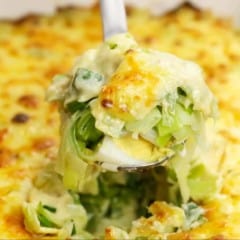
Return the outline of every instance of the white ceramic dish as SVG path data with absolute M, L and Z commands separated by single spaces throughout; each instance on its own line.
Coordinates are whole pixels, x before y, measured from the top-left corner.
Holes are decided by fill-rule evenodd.
M 215 15 L 227 18 L 232 18 L 234 23 L 238 26 L 240 26 L 240 0 L 180 0 L 125 0 L 126 4 L 148 9 L 154 14 L 161 15 L 176 8 L 182 4 L 188 2 L 200 9 L 208 9 L 212 11 Z M 37 0 L 0 0 L 0 19 L 16 19 L 22 17 L 27 14 L 53 14 L 55 10 L 59 7 L 72 6 L 77 6 L 90 7 L 98 1 L 96 0 Z

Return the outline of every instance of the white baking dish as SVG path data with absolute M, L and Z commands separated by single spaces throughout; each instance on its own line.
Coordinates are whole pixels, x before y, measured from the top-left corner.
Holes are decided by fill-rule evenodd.
M 234 23 L 238 26 L 240 26 L 240 0 L 188 0 L 190 1 L 182 0 L 125 0 L 126 4 L 148 9 L 154 14 L 161 15 L 176 8 L 182 4 L 186 2 L 190 3 L 194 6 L 200 9 L 207 9 L 212 11 L 215 15 L 227 18 L 232 18 Z M 0 0 L 0 19 L 16 19 L 22 17 L 27 14 L 53 14 L 55 10 L 59 7 L 72 6 L 78 6 L 89 7 L 95 4 L 97 0 L 37 0 Z

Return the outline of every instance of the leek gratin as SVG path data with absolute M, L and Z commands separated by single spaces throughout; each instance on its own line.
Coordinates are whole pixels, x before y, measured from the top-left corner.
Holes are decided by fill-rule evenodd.
M 216 110 L 216 101 L 204 81 L 201 69 L 194 63 L 178 58 L 174 55 L 140 47 L 129 33 L 124 33 L 108 38 L 99 48 L 89 50 L 82 54 L 71 71 L 66 74 L 56 75 L 47 92 L 47 99 L 59 102 L 62 121 L 61 126 L 61 140 L 58 159 L 56 165 L 56 169 L 63 177 L 63 182 L 68 189 L 84 193 L 86 187 L 90 193 L 90 185 L 95 181 L 100 169 L 111 171 L 118 171 L 119 167 L 150 162 L 162 161 L 165 156 L 173 155 L 166 163 L 167 175 L 175 184 L 180 193 L 181 197 L 173 196 L 170 200 L 176 202 L 187 202 L 191 197 L 195 200 L 203 200 L 215 194 L 217 189 L 217 178 L 204 162 L 204 154 L 199 152 L 205 150 L 203 142 L 205 141 L 205 126 Z M 198 177 L 203 176 L 204 182 L 200 188 Z M 84 181 L 91 178 L 91 183 Z M 207 185 L 212 189 L 211 193 L 207 187 Z M 101 167 L 98 167 L 98 162 L 101 162 Z M 201 173 L 195 170 L 201 168 Z M 132 174 L 126 174 L 127 178 Z
M 218 19 L 207 12 L 202 12 L 185 6 L 162 17 L 153 17 L 146 11 L 129 9 L 128 14 L 129 30 L 141 46 L 175 54 L 178 57 L 198 63 L 204 69 L 206 82 L 218 100 L 219 116 L 215 122 L 216 132 L 206 129 L 206 137 L 211 144 L 202 155 L 205 166 L 198 166 L 189 174 L 188 179 L 198 174 L 202 189 L 206 187 L 209 194 L 217 190 L 211 187 L 216 178 L 212 177 L 209 185 L 209 173 L 206 168 L 218 173 L 218 193 L 209 198 L 202 200 L 198 190 L 193 186 L 200 185 L 194 181 L 189 181 L 195 191 L 190 199 L 184 202 L 174 172 L 159 168 L 142 175 L 137 173 L 131 174 L 106 172 L 99 175 L 93 169 L 89 169 L 91 178 L 85 179 L 87 187 L 79 194 L 74 190 L 68 190 L 64 187 L 65 183 L 55 171 L 55 164 L 60 141 L 59 132 L 60 123 L 57 104 L 45 102 L 45 92 L 55 74 L 65 74 L 71 68 L 76 57 L 88 49 L 97 47 L 102 40 L 99 13 L 98 8 L 86 9 L 68 9 L 62 10 L 52 17 L 30 17 L 14 23 L 0 22 L 0 94 L 1 98 L 0 129 L 0 191 L 1 197 L 0 238 L 30 239 L 34 237 L 52 239 L 64 238 L 87 239 L 98 236 L 108 239 L 134 239 L 140 237 L 152 239 L 156 238 L 179 239 L 236 239 L 240 237 L 240 190 L 239 185 L 240 161 L 240 134 L 239 130 L 240 116 L 239 86 L 240 70 L 240 35 L 227 20 Z M 96 134 L 101 139 L 101 133 Z M 72 110 L 77 106 L 71 105 Z M 160 187 L 156 186 L 156 181 Z

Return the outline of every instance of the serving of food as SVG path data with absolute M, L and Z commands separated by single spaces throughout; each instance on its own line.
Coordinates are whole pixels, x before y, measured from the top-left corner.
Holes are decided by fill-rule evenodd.
M 240 76 L 240 35 L 227 20 L 217 18 L 208 12 L 201 12 L 189 6 L 185 6 L 161 17 L 154 17 L 146 11 L 132 8 L 128 10 L 129 30 L 135 38 L 128 34 L 119 34 L 102 42 L 98 8 L 82 9 L 63 9 L 51 17 L 33 16 L 14 23 L 0 22 L 0 95 L 1 99 L 0 130 L 0 185 L 1 200 L 0 237 L 6 239 L 127 239 L 235 239 L 240 237 L 240 189 L 238 184 L 240 151 L 238 80 Z M 157 167 L 137 171 L 135 166 L 159 163 Z

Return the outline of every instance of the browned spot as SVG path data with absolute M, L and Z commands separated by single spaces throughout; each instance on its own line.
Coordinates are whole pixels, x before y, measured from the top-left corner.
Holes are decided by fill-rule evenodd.
M 11 48 L 10 50 L 9 48 L 9 54 L 15 57 L 18 55 L 18 51 L 15 49 Z
M 8 131 L 8 129 L 6 128 L 2 128 L 4 129 L 0 129 L 0 142 L 3 141 Z
M 169 214 L 169 209 L 167 209 L 158 202 L 154 202 L 150 207 L 149 209 L 151 213 L 152 212 L 158 219 L 162 220 L 160 219 L 165 219 Z
M 200 58 L 201 59 L 206 57 L 207 55 L 206 51 L 202 50 L 199 50 L 197 54 L 197 58 Z
M 37 16 L 30 14 L 29 14 L 25 16 L 20 18 L 18 18 L 13 22 L 17 25 L 22 25 L 27 23 L 35 26 L 39 24 L 39 18 Z
M 107 99 L 103 99 L 101 102 L 101 105 L 105 108 L 112 108 L 113 107 L 113 103 L 112 100 Z
M 49 110 L 51 113 L 57 110 L 59 106 L 59 103 L 57 102 L 53 102 L 49 103 Z
M 182 46 L 183 44 L 183 42 L 179 39 L 178 39 L 174 41 L 174 45 L 177 46 Z
M 5 148 L 1 149 L 0 150 L 0 168 L 8 166 L 14 163 L 15 163 L 15 162 L 17 159 L 17 155 L 10 150 Z
M 215 25 L 215 26 L 220 27 L 226 28 L 225 27 L 227 28 L 231 26 L 231 22 L 226 20 L 227 19 L 222 19 L 218 18 L 217 20 L 216 18 Z
M 203 15 L 201 11 L 198 10 L 200 9 L 196 9 L 196 11 L 194 11 L 194 19 L 197 21 L 199 21 L 203 19 Z
M 219 69 L 224 71 L 228 69 L 228 66 L 225 64 L 222 63 L 218 65 L 218 67 Z
M 183 8 L 190 10 L 193 10 L 196 15 L 196 12 L 202 13 L 200 12 L 202 11 L 190 2 L 187 2 L 183 4 L 182 7 Z M 176 9 L 171 12 L 174 14 L 176 14 Z
M 153 36 L 148 36 L 144 38 L 143 41 L 144 43 L 149 44 L 150 44 L 154 42 L 156 38 Z
M 29 118 L 29 116 L 27 114 L 23 113 L 18 113 L 10 120 L 14 123 L 21 124 L 28 122 Z
M 132 15 L 133 13 L 134 12 L 132 7 L 127 6 L 126 9 L 126 13 L 128 17 Z
M 47 138 L 43 137 L 41 138 L 35 139 L 33 144 L 33 148 L 36 150 L 40 151 L 45 150 L 52 147 L 56 145 L 56 143 L 54 139 L 50 138 Z
M 111 233 L 111 229 L 110 228 L 106 228 L 105 231 L 106 235 L 107 234 Z
M 28 94 L 30 95 L 25 95 L 21 96 L 18 100 L 18 103 L 27 108 L 37 108 L 39 104 L 39 99 L 34 95 Z
M 58 122 L 54 117 L 49 116 L 46 120 L 46 124 L 51 126 L 53 127 L 57 126 L 55 125 L 59 123 Z
M 24 225 L 24 218 L 20 207 L 15 207 L 15 209 L 10 212 L 12 213 L 10 213 L 4 217 L 4 221 L 6 225 L 8 228 L 9 232 L 13 233 L 16 238 L 21 239 L 19 238 L 23 239 L 23 236 L 26 240 L 26 237 L 30 237 L 30 235 L 26 230 L 25 226 Z
M 164 219 L 166 217 L 167 213 L 166 212 L 162 210 L 158 210 L 155 214 L 158 219 Z
M 44 74 L 47 79 L 51 80 L 55 75 L 60 73 L 63 72 L 67 71 L 68 66 L 69 67 L 68 65 L 60 64 L 59 65 L 53 66 L 51 66 L 47 69 L 46 70 Z
M 112 235 L 112 232 L 110 228 L 106 228 L 105 231 L 105 238 L 103 239 L 108 240 L 113 240 L 114 239 Z
M 236 61 L 240 60 L 240 55 L 238 55 L 230 53 L 229 56 L 229 57 L 232 61 Z
M 130 54 L 134 53 L 134 50 L 133 49 L 129 49 L 124 53 L 126 54 Z
M 226 239 L 223 235 L 219 234 L 219 235 L 214 236 L 210 239 L 213 240 L 225 240 Z

